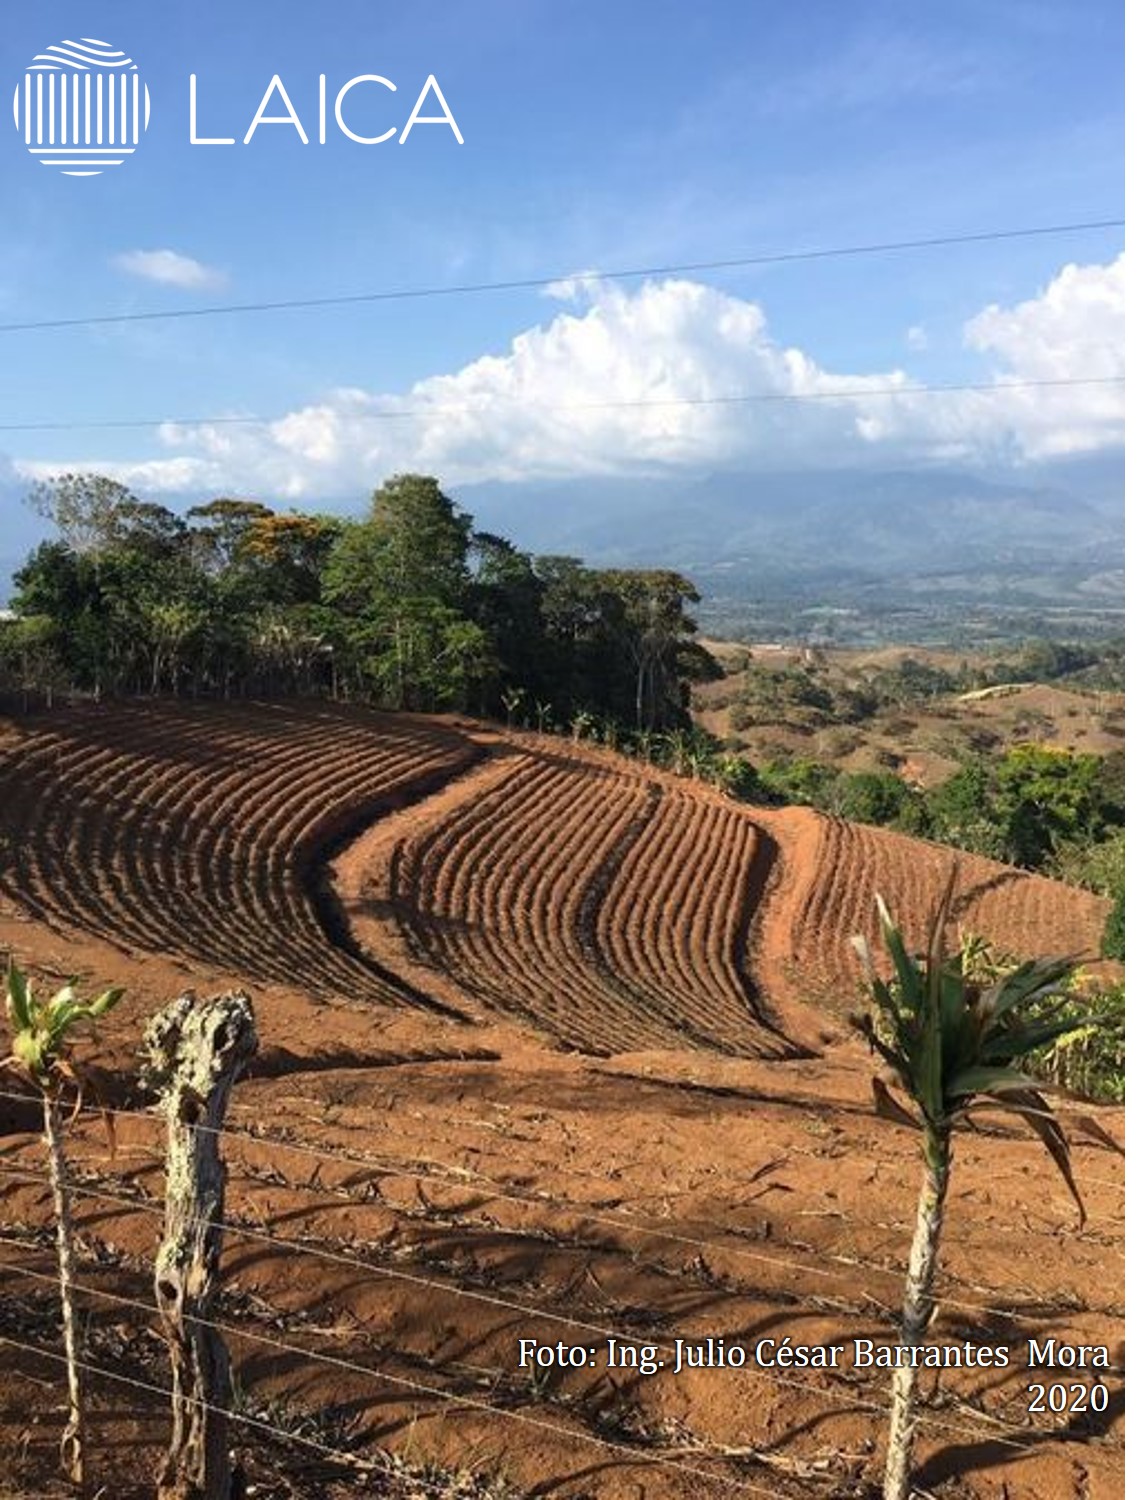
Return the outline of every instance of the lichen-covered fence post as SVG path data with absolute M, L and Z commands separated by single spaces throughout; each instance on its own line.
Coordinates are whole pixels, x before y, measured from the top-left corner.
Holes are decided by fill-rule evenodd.
M 158 1477 L 157 1500 L 233 1500 L 233 1475 L 229 1452 L 227 1410 L 232 1392 L 228 1352 L 221 1334 L 211 1325 L 219 1278 L 226 1171 L 220 1153 L 220 1134 L 231 1089 L 258 1046 L 251 1002 L 242 991 L 200 1001 L 190 994 L 180 996 L 150 1022 L 145 1038 L 148 1080 L 159 1089 L 168 1123 L 166 1226 L 154 1269 L 156 1298 L 173 1365 L 173 1430 L 171 1444 Z

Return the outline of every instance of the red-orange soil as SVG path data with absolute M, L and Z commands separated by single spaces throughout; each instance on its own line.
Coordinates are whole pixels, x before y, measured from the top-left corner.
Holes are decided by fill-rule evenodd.
M 122 1108 L 112 1161 L 96 1116 L 76 1122 L 81 1269 L 89 1358 L 98 1369 L 161 1387 L 168 1371 L 145 1304 L 160 1217 L 162 1132 L 132 1079 L 143 1020 L 178 991 L 247 987 L 255 1001 L 262 1050 L 233 1100 L 224 1303 L 240 1394 L 234 1439 L 258 1496 L 490 1494 L 560 1497 L 871 1496 L 881 1477 L 889 1372 L 852 1367 L 853 1338 L 891 1339 L 920 1172 L 917 1138 L 873 1113 L 870 1059 L 843 1019 L 859 998 L 850 935 L 872 929 L 872 892 L 883 891 L 901 922 L 920 931 L 952 857 L 933 845 L 795 810 L 759 811 L 605 752 L 460 721 L 291 704 L 103 706 L 0 723 L 0 941 L 46 985 L 79 971 L 85 985 L 128 986 L 95 1049 L 106 1097 Z M 1069 1125 L 1089 1216 L 1084 1229 L 1037 1143 L 1001 1116 L 958 1137 L 933 1338 L 1008 1347 L 1010 1367 L 926 1372 L 917 1483 L 925 1491 L 977 1500 L 1098 1500 L 1122 1493 L 1122 1160 L 1097 1138 L 1093 1123 L 1121 1139 L 1121 1110 L 1078 1105 Z M 34 1110 L 0 1098 L 0 1336 L 58 1354 L 49 1206 Z M 958 924 L 1020 954 L 1097 950 L 1106 905 L 1092 895 L 975 858 L 962 859 Z M 0 1494 L 48 1494 L 62 1417 L 59 1365 L 7 1344 L 0 1384 Z M 103 1376 L 94 1379 L 93 1464 L 107 1500 L 142 1496 L 167 1426 L 161 1397 Z M 607 1338 L 673 1347 L 674 1338 L 845 1344 L 838 1369 L 608 1370 Z M 1030 1415 L 1028 1385 L 1076 1384 L 1080 1372 L 1026 1368 L 1029 1338 L 1109 1346 L 1107 1412 Z M 598 1367 L 526 1373 L 517 1367 L 519 1337 L 596 1346 Z M 406 1483 L 325 1463 L 316 1449 L 269 1439 L 258 1421 L 361 1458 L 390 1454 Z M 429 1464 L 482 1477 L 428 1485 Z

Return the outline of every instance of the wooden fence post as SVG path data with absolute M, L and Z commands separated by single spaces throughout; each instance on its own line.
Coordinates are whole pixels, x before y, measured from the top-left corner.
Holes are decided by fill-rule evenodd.
M 152 1020 L 145 1034 L 148 1081 L 159 1088 L 168 1124 L 166 1227 L 155 1265 L 155 1293 L 173 1369 L 173 1430 L 170 1447 L 158 1476 L 157 1500 L 234 1500 L 234 1481 L 229 1453 L 227 1411 L 232 1392 L 228 1352 L 221 1334 L 211 1327 L 221 1252 L 226 1170 L 221 1158 L 219 1137 L 231 1088 L 258 1046 L 249 996 L 237 991 L 199 1002 L 192 993 L 181 995 Z

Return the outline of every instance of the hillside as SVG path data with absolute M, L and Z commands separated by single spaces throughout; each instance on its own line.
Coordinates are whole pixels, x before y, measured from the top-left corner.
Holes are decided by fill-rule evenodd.
M 851 772 L 893 769 L 917 786 L 936 786 L 975 753 L 995 754 L 1027 742 L 1062 751 L 1108 757 L 1124 753 L 1124 694 L 1077 680 L 1033 681 L 1013 660 L 1006 665 L 1003 684 L 967 692 L 958 683 L 969 672 L 988 675 L 996 659 L 989 653 L 892 647 L 874 650 L 821 649 L 800 644 L 748 646 L 710 640 L 707 644 L 724 676 L 694 689 L 693 710 L 697 724 L 758 761 L 780 756 L 805 757 Z M 812 696 L 799 691 L 811 683 L 817 691 Z M 904 687 L 903 673 L 909 672 L 914 684 Z M 868 692 L 864 706 L 855 699 Z
M 11 730 L 0 770 L 0 829 L 10 851 L 0 891 L 48 924 L 74 925 L 135 948 L 234 969 L 254 982 L 282 981 L 302 967 L 314 988 L 396 1008 L 408 1006 L 470 1022 L 489 1012 L 530 1024 L 543 1039 L 593 1055 L 692 1046 L 732 1055 L 789 1056 L 812 1047 L 817 1023 L 800 999 L 803 986 L 825 997 L 836 1014 L 856 999 L 858 978 L 849 938 L 873 928 L 872 893 L 883 892 L 906 927 L 923 920 L 954 856 L 936 845 L 799 809 L 745 810 L 715 792 L 548 736 L 502 733 L 473 724 L 297 703 L 270 706 L 142 705 L 61 713 Z M 1045 951 L 1097 952 L 1107 900 L 969 855 L 962 859 L 956 921 L 1025 956 Z
M 0 731 L 0 940 L 41 977 L 68 972 L 129 987 L 100 1044 L 103 1101 L 120 1105 L 118 1158 L 108 1161 L 94 1115 L 80 1122 L 82 1266 L 94 1358 L 145 1383 L 161 1382 L 161 1354 L 143 1331 L 161 1179 L 160 1128 L 132 1084 L 141 1020 L 188 983 L 203 994 L 241 982 L 255 995 L 262 1050 L 234 1102 L 225 1309 L 246 1413 L 342 1454 L 391 1455 L 411 1487 L 368 1490 L 383 1494 L 707 1497 L 750 1490 L 798 1499 L 866 1493 L 882 1452 L 888 1372 L 728 1370 L 519 1372 L 517 1338 L 623 1340 L 889 1337 L 920 1168 L 912 1137 L 873 1113 L 869 1060 L 843 1022 L 858 993 L 848 936 L 870 926 L 872 891 L 885 889 L 904 923 L 921 922 L 951 856 L 924 842 L 796 810 L 746 809 L 701 786 L 599 750 L 472 721 L 297 703 L 114 705 L 7 720 Z M 1029 1141 L 1004 1125 L 959 1136 L 956 1187 L 945 1253 L 940 1336 L 1008 1344 L 1020 1364 L 1028 1335 L 1118 1341 L 1121 1161 L 1077 1125 L 1074 1149 L 1091 1217 L 1085 1234 Z M 922 1439 L 920 1484 L 966 1500 L 1070 1500 L 1119 1482 L 1116 1409 L 1076 1429 L 1026 1413 L 1026 1371 L 949 1371 Z M 1108 903 L 1037 876 L 966 858 L 957 919 L 1020 952 L 1095 947 Z M 5 1327 L 50 1338 L 46 1189 L 31 1111 L 4 1099 Z M 161 1426 L 160 1403 L 100 1388 L 98 1431 L 121 1451 L 115 1496 L 138 1500 Z M 0 1411 L 0 1451 L 15 1478 L 45 1494 L 54 1445 Z M 353 1493 L 352 1471 L 297 1448 L 286 1469 L 305 1497 Z M 262 1494 L 287 1497 L 280 1452 L 239 1435 Z M 426 1463 L 481 1475 L 465 1489 L 412 1487 Z M 1120 1110 L 1083 1110 L 1119 1136 Z

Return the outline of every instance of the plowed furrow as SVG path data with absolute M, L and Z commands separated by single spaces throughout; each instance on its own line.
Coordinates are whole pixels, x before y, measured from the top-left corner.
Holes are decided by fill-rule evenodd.
M 61 714 L 62 728 L 28 736 L 0 761 L 0 827 L 16 854 L 0 875 L 0 888 L 41 917 L 90 930 L 126 946 L 183 954 L 261 979 L 296 981 L 389 1000 L 406 997 L 376 970 L 330 942 L 318 913 L 313 886 L 323 841 L 338 837 L 396 796 L 405 801 L 417 786 L 469 764 L 481 752 L 455 733 L 306 706 L 282 711 L 260 707 L 115 706 L 113 711 Z
M 478 797 L 444 825 L 448 835 L 441 838 L 437 827 L 405 842 L 400 851 L 396 910 L 415 947 L 427 958 L 487 999 L 493 999 L 495 974 L 500 978 L 500 964 L 479 964 L 477 952 L 467 955 L 472 940 L 465 934 L 471 890 L 480 889 L 480 868 L 495 849 L 486 831 L 503 832 L 512 825 L 504 810 L 523 786 L 537 796 L 554 774 L 551 767 L 533 763 L 533 778 L 529 778 L 530 762 L 506 763 L 496 785 L 479 787 Z

